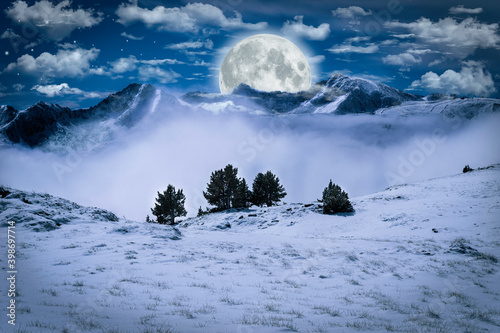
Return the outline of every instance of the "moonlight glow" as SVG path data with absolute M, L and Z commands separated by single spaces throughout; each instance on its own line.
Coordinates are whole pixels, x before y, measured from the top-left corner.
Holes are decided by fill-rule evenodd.
M 311 73 L 309 65 L 306 58 L 302 52 L 295 44 L 284 38 L 275 35 L 265 34 L 260 34 L 246 38 L 235 45 L 227 54 L 222 64 L 219 76 L 219 82 L 221 93 L 228 94 L 239 84 L 244 83 L 255 89 L 263 91 L 273 91 L 296 92 L 309 89 L 311 85 Z

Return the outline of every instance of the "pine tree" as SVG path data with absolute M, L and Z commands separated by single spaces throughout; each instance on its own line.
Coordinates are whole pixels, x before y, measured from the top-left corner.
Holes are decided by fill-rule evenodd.
M 185 199 L 182 189 L 176 191 L 175 187 L 169 184 L 166 190 L 162 193 L 158 192 L 158 196 L 156 199 L 155 207 L 151 210 L 153 215 L 155 215 L 157 219 L 157 223 L 164 224 L 168 224 L 172 225 L 175 224 L 175 217 L 185 216 L 187 213 L 184 207 Z
M 323 214 L 327 214 L 344 213 L 355 212 L 350 201 L 349 202 L 348 194 L 342 190 L 339 186 L 335 184 L 330 180 L 329 185 L 324 189 L 322 198 L 323 204 Z
M 252 188 L 252 203 L 259 206 L 263 206 L 265 204 L 269 207 L 277 204 L 281 199 L 287 195 L 283 186 L 279 183 L 279 178 L 270 171 L 268 171 L 264 174 L 260 173 L 255 177 Z
M 212 172 L 209 184 L 208 182 L 206 192 L 202 192 L 204 196 L 210 204 L 216 206 L 216 210 L 225 210 L 233 207 L 233 202 L 235 197 L 235 193 L 239 183 L 237 176 L 238 169 L 229 164 L 223 169 Z
M 252 192 L 249 189 L 245 179 L 241 178 L 238 183 L 235 193 L 233 203 L 233 208 L 248 208 L 250 204 Z

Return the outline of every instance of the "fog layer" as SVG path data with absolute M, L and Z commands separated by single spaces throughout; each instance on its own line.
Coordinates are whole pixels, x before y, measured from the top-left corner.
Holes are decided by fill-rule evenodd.
M 223 168 L 228 162 L 239 168 L 239 174 L 251 184 L 256 173 L 271 170 L 279 177 L 287 192 L 284 202 L 310 202 L 320 198 L 323 189 L 331 178 L 353 197 L 382 190 L 391 185 L 459 173 L 466 163 L 474 168 L 500 162 L 500 115 L 483 116 L 472 120 L 448 119 L 435 115 L 392 118 L 372 115 L 333 116 L 329 115 L 265 116 L 258 117 L 239 114 L 227 114 L 215 115 L 188 113 L 184 116 L 171 117 L 153 126 L 133 131 L 98 151 L 83 153 L 68 148 L 64 153 L 51 153 L 16 147 L 0 146 L 0 184 L 60 196 L 84 205 L 101 207 L 132 220 L 144 220 L 153 205 L 157 191 L 162 191 L 170 184 L 183 189 L 187 197 L 186 206 L 189 215 L 195 215 L 198 208 L 208 206 L 202 195 L 212 171 Z

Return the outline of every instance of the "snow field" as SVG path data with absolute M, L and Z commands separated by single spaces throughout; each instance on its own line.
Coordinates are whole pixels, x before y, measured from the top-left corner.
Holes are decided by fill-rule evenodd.
M 287 204 L 276 207 L 223 212 L 184 220 L 177 227 L 180 234 L 170 227 L 123 220 L 107 221 L 93 210 L 84 208 L 70 210 L 55 197 L 26 194 L 25 203 L 22 197 L 0 199 L 0 215 L 2 219 L 12 218 L 14 206 L 22 223 L 17 224 L 18 260 L 17 332 L 348 332 L 352 331 L 437 332 L 492 332 L 500 330 L 500 276 L 498 259 L 500 255 L 500 167 L 392 187 L 385 191 L 352 199 L 356 213 L 348 215 L 325 216 L 319 213 L 319 205 Z M 57 218 L 67 218 L 56 230 L 35 232 L 28 217 L 54 214 L 50 209 L 58 212 Z M 1 331 L 13 331 L 2 318 Z M 3 255 L 0 264 L 6 270 Z M 1 252 L 7 252 L 3 241 Z

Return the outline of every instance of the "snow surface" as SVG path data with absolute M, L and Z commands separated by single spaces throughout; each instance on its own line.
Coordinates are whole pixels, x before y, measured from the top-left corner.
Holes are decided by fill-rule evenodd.
M 114 219 L 111 213 L 93 208 L 86 208 L 52 196 L 6 189 L 0 193 L 1 229 L 6 236 L 6 220 L 16 220 L 18 285 L 16 329 L 22 332 L 348 332 L 370 331 L 423 332 L 500 331 L 500 275 L 498 259 L 500 253 L 500 165 L 488 169 L 415 183 L 394 186 L 382 192 L 352 199 L 355 214 L 329 216 L 320 214 L 319 204 L 290 203 L 275 207 L 223 212 L 184 220 L 176 227 Z M 66 220 L 49 231 L 42 231 L 43 221 Z M 0 321 L 0 331 L 12 331 L 3 317 Z M 6 269 L 5 255 L 0 257 L 0 268 Z M 7 253 L 5 238 L 0 251 Z M 3 278 L 2 291 L 7 286 Z

